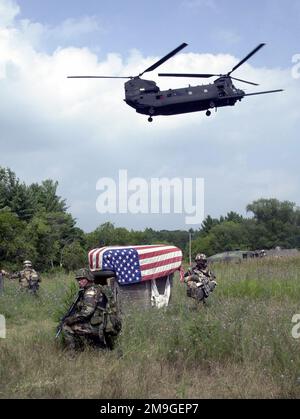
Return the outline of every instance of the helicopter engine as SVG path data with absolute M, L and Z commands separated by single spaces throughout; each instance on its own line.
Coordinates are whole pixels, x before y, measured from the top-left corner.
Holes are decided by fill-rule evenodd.
M 153 81 L 142 79 L 138 77 L 135 77 L 125 83 L 125 93 L 126 101 L 128 100 L 132 100 L 137 97 L 139 97 L 145 93 L 156 93 L 160 90 L 159 89 L 155 82 Z

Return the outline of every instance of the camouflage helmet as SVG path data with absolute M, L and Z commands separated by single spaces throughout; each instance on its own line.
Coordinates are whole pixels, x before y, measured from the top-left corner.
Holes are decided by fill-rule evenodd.
M 195 258 L 195 262 L 206 261 L 207 261 L 207 257 L 206 255 L 202 253 L 198 253 Z
M 32 262 L 28 260 L 26 260 L 23 262 L 23 266 L 26 267 L 32 267 Z
M 76 273 L 75 279 L 77 280 L 86 279 L 90 281 L 94 281 L 94 279 L 93 275 L 89 269 L 87 268 L 80 268 Z

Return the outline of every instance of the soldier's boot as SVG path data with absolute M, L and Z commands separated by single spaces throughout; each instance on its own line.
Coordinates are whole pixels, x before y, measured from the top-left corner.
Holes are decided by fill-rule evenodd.
M 99 343 L 99 348 L 101 348 L 103 349 L 107 347 L 107 343 L 105 334 L 104 325 L 102 322 L 99 327 L 98 333 Z
M 77 337 L 74 332 L 71 328 L 67 326 L 63 326 L 63 334 L 64 342 L 66 349 L 72 352 L 78 351 L 80 348 L 80 346 Z

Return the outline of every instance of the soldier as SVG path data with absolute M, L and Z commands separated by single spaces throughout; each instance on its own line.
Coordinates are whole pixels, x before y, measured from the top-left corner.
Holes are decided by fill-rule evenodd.
M 197 301 L 201 301 L 205 302 L 205 300 L 214 289 L 217 284 L 215 275 L 211 272 L 208 268 L 207 258 L 205 254 L 197 254 L 195 258 L 196 266 L 188 270 L 184 276 L 184 281 L 187 285 L 187 296 L 196 299 Z
M 27 260 L 23 262 L 23 270 L 21 271 L 16 275 L 19 279 L 20 288 L 29 292 L 35 295 L 36 295 L 37 292 L 39 288 L 39 284 L 41 281 L 41 279 L 37 272 L 32 268 L 32 264 L 31 261 Z
M 83 349 L 85 343 L 89 343 L 100 348 L 104 348 L 113 349 L 115 339 L 121 330 L 121 321 L 117 314 L 117 311 L 113 300 L 112 295 L 106 287 L 95 283 L 93 275 L 89 270 L 84 268 L 79 270 L 76 275 L 76 279 L 78 282 L 80 289 L 75 305 L 63 319 L 61 329 L 63 333 L 65 342 L 68 348 L 72 350 Z
M 5 276 L 9 275 L 8 272 L 4 271 L 6 270 L 0 269 L 0 275 L 1 273 L 4 277 Z
M 4 289 L 4 280 L 5 276 L 9 275 L 8 274 L 5 270 L 0 269 L 0 294 L 3 293 Z

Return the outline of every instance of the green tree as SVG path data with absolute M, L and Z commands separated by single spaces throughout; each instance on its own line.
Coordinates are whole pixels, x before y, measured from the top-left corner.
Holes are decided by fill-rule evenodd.
M 25 240 L 24 233 L 25 223 L 19 219 L 17 215 L 13 213 L 8 209 L 4 210 L 0 210 L 0 261 L 5 262 L 14 268 L 18 265 L 32 248 L 30 244 Z
M 280 201 L 276 199 L 261 199 L 256 201 L 255 201 L 247 206 L 247 211 L 253 213 L 253 218 L 259 228 L 264 227 L 265 231 L 265 237 L 267 245 L 269 248 L 277 246 L 288 247 L 300 247 L 300 222 L 299 224 L 300 216 L 300 212 L 296 204 L 289 201 Z
M 66 201 L 57 195 L 58 182 L 48 179 L 41 183 L 41 185 L 37 184 L 33 184 L 28 187 L 28 193 L 34 203 L 35 210 L 36 212 L 43 211 L 56 213 L 54 212 L 61 212 L 65 213 L 67 209 Z
M 220 222 L 218 219 L 212 218 L 209 214 L 204 220 L 202 223 L 201 228 L 200 230 L 201 234 L 205 235 L 209 233 L 213 227 L 219 224 Z
M 64 246 L 61 251 L 61 261 L 60 266 L 64 268 L 68 271 L 72 271 L 87 265 L 88 262 L 87 257 L 87 253 L 86 251 L 78 241 L 73 241 L 73 242 Z
M 205 236 L 200 237 L 193 242 L 192 247 L 193 253 L 206 253 L 208 256 L 225 251 L 241 249 L 245 250 L 249 248 L 249 243 L 247 235 L 247 231 L 245 225 L 241 223 L 236 223 L 232 221 L 225 221 L 213 227 L 210 231 L 210 233 Z

